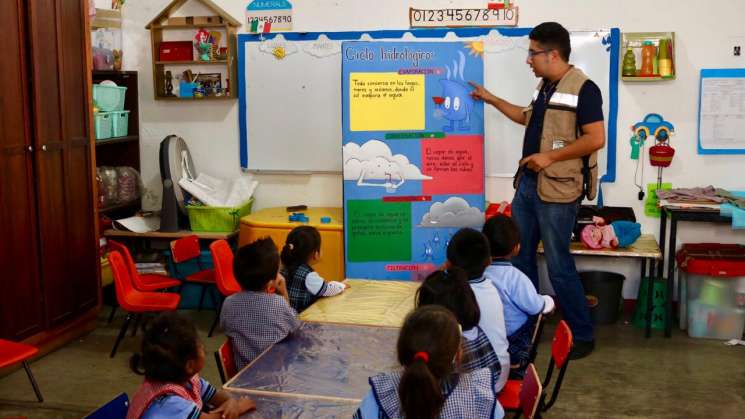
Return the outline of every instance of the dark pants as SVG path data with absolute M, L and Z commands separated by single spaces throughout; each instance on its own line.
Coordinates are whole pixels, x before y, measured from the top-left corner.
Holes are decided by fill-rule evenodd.
M 579 202 L 569 203 L 548 203 L 541 200 L 537 193 L 537 176 L 523 175 L 512 203 L 512 218 L 520 229 L 520 253 L 512 259 L 512 264 L 527 275 L 538 290 L 539 282 L 536 251 L 539 241 L 542 241 L 550 280 L 563 313 L 576 341 L 593 341 L 593 327 L 582 284 L 577 272 L 574 259 L 569 250 L 572 231 L 575 223 Z
M 512 335 L 508 336 L 508 352 L 510 356 L 510 364 L 512 367 L 510 371 L 509 379 L 522 379 L 530 359 L 530 355 L 532 347 L 531 343 L 536 321 L 539 316 L 530 316 L 521 327 L 516 330 Z

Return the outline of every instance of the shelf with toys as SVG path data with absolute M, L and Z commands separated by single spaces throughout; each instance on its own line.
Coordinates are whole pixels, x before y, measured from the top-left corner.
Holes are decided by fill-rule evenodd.
M 232 87 L 237 73 L 236 34 L 241 24 L 209 0 L 196 0 L 216 15 L 212 16 L 173 16 L 174 12 L 184 4 L 186 0 L 174 0 L 145 27 L 151 32 L 154 99 L 159 100 L 172 100 L 234 99 L 238 96 L 236 89 Z M 200 67 L 204 65 L 211 66 L 215 70 L 205 71 L 195 71 L 190 68 L 184 69 L 184 65 Z M 183 40 L 186 33 L 192 40 Z
M 624 32 L 622 36 L 620 54 L 622 58 L 621 71 L 621 80 L 635 82 L 674 80 L 676 76 L 675 69 L 675 32 Z

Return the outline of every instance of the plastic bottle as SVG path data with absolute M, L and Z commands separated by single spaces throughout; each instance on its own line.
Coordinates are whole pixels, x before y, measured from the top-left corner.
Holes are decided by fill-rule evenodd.
M 659 44 L 659 48 L 658 57 L 659 61 L 658 66 L 660 76 L 664 77 L 668 77 L 672 76 L 672 58 L 670 52 L 670 40 L 666 39 L 660 39 Z
M 632 76 L 630 77 L 636 76 L 636 65 L 635 56 L 631 48 L 628 48 L 624 56 L 623 60 L 622 75 L 625 76 Z
M 641 54 L 642 58 L 641 67 L 639 74 L 641 76 L 654 76 L 654 61 L 656 53 L 656 49 L 652 41 L 644 41 L 642 48 Z

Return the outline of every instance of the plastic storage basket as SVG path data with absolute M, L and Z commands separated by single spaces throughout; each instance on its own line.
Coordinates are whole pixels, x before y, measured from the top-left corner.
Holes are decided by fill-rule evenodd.
M 128 135 L 128 125 L 129 115 L 130 111 L 126 110 L 122 111 L 111 112 L 112 126 L 112 137 L 122 137 Z
M 255 199 L 252 198 L 240 206 L 234 207 L 218 207 L 198 206 L 188 205 L 187 209 L 192 231 L 207 232 L 231 232 L 237 230 L 239 226 L 240 219 L 251 212 L 252 205 Z
M 95 136 L 96 140 L 106 139 L 112 137 L 112 132 L 113 124 L 112 120 L 111 113 L 105 112 L 96 112 L 94 115 L 94 122 Z
M 113 85 L 95 84 L 93 86 L 93 99 L 96 106 L 103 112 L 122 111 L 124 108 L 125 95 L 127 87 Z

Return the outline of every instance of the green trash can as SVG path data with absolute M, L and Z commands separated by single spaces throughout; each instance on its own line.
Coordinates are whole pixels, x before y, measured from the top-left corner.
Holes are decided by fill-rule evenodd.
M 647 292 L 649 281 L 653 279 L 652 314 L 652 322 L 651 327 L 656 330 L 664 330 L 666 314 L 665 307 L 667 292 L 667 286 L 666 281 L 662 279 L 644 277 L 641 281 L 638 293 L 635 309 L 633 314 L 632 323 L 637 327 L 642 328 L 646 328 L 646 318 L 645 318 L 647 307 Z

